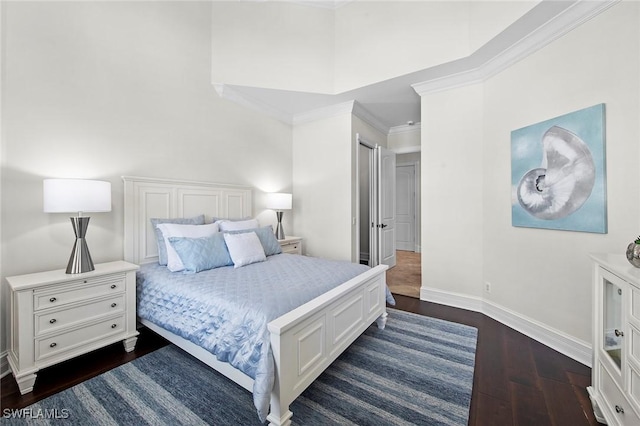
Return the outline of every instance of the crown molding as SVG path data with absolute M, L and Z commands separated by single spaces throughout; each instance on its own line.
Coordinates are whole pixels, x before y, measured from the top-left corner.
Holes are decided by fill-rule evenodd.
M 367 110 L 361 104 L 356 101 L 354 104 L 353 114 L 361 119 L 373 127 L 377 130 L 385 135 L 389 134 L 389 127 L 384 124 Z
M 291 121 L 293 125 L 298 125 L 329 118 L 351 113 L 353 112 L 355 103 L 354 99 L 349 101 L 335 104 L 294 115 Z
M 332 105 L 293 115 L 292 123 L 294 126 L 346 114 L 353 114 L 387 136 L 390 129 L 374 116 L 359 103 L 353 100 Z
M 252 97 L 235 89 L 233 86 L 222 83 L 213 83 L 214 88 L 220 97 L 261 113 L 290 125 L 293 124 L 293 117 L 288 113 L 277 108 L 270 104 Z
M 391 127 L 389 130 L 389 135 L 394 134 L 398 134 L 403 133 L 420 131 L 421 129 L 421 122 L 418 122 L 411 125 L 407 124 L 398 126 Z
M 511 34 L 508 29 L 469 56 L 434 69 L 434 74 L 433 78 L 411 85 L 420 96 L 482 82 L 502 71 L 557 39 L 616 4 L 621 0 L 577 0 L 563 10 L 555 10 L 563 6 L 562 2 L 544 1 L 534 8 L 532 16 L 550 14 L 549 19 L 541 19 L 541 24 L 533 27 L 521 34 Z

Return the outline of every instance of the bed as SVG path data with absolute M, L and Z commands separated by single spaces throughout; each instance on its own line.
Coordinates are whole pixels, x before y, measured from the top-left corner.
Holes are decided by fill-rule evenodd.
M 383 329 L 386 322 L 386 302 L 389 295 L 385 278 L 385 264 L 372 268 L 364 268 L 343 277 L 329 289 L 296 307 L 269 320 L 265 327 L 273 370 L 272 386 L 268 394 L 260 396 L 263 379 L 253 380 L 254 375 L 245 373 L 228 362 L 221 361 L 200 341 L 177 331 L 166 321 L 140 318 L 141 323 L 254 394 L 258 416 L 263 419 L 257 399 L 266 399 L 268 407 L 267 421 L 273 425 L 289 425 L 293 416 L 288 406 L 373 322 Z M 252 188 L 242 186 L 138 177 L 123 177 L 125 190 L 124 240 L 126 260 L 140 265 L 145 277 L 165 275 L 157 266 L 158 256 L 154 232 L 150 218 L 185 218 L 205 214 L 208 222 L 215 218 L 238 218 L 253 217 Z M 298 261 L 313 262 L 311 258 L 288 254 L 278 254 L 267 259 L 262 267 L 278 270 L 311 269 L 305 264 L 296 267 Z M 232 274 L 231 268 L 222 268 L 214 274 Z M 151 318 L 146 309 L 142 316 Z M 179 273 L 184 280 L 192 279 Z M 197 273 L 198 279 L 205 276 L 201 273 Z

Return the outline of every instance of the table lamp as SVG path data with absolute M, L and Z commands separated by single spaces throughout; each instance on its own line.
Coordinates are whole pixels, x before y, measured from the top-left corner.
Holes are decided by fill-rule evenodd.
M 292 194 L 288 193 L 268 193 L 267 198 L 266 207 L 276 211 L 277 219 L 277 227 L 275 233 L 277 239 L 281 240 L 285 239 L 285 235 L 282 223 L 283 210 L 290 210 L 292 207 Z
M 76 238 L 66 271 L 67 275 L 87 272 L 95 270 L 85 238 L 90 218 L 81 214 L 88 212 L 111 212 L 111 183 L 106 181 L 73 179 L 44 179 L 43 184 L 43 199 L 44 213 L 77 213 L 77 217 L 70 217 Z

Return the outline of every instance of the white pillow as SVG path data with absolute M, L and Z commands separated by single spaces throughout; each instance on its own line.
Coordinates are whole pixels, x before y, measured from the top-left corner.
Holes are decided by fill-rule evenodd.
M 234 264 L 234 268 L 238 268 L 253 263 L 265 261 L 266 257 L 263 247 L 256 233 L 254 232 L 246 232 L 248 233 L 234 234 L 224 234 L 225 241 L 231 258 Z
M 184 266 L 179 256 L 169 241 L 169 237 L 179 237 L 194 238 L 207 237 L 219 232 L 219 228 L 216 223 L 201 225 L 163 223 L 156 226 L 162 233 L 165 243 L 167 254 L 167 268 L 172 272 L 182 271 Z
M 250 229 L 254 229 L 259 227 L 259 223 L 257 219 L 250 219 L 246 220 L 236 221 L 227 220 L 223 220 L 215 222 L 215 223 L 219 224 L 220 231 L 224 232 L 227 231 L 233 231 Z

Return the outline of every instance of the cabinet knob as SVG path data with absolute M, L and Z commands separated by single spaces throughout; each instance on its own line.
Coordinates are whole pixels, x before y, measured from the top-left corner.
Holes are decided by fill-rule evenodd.
M 50 347 L 53 348 L 57 346 L 57 343 L 54 342 L 50 344 Z
M 624 414 L 624 409 L 618 405 L 615 406 L 615 411 L 618 413 Z
M 113 308 L 117 306 L 117 303 L 112 303 L 111 306 Z
M 57 322 L 58 321 L 54 318 L 55 319 L 52 319 L 48 322 L 51 324 L 53 324 Z
M 621 331 L 617 329 L 616 330 L 615 328 L 614 333 L 617 337 L 623 337 L 624 335 L 625 334 Z
M 58 299 L 56 297 L 52 297 L 48 300 L 53 303 L 54 302 Z
M 111 327 L 113 329 L 117 327 L 117 324 L 112 324 Z
M 114 289 L 117 287 L 114 283 L 112 286 L 111 284 L 111 287 L 109 288 Z

